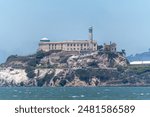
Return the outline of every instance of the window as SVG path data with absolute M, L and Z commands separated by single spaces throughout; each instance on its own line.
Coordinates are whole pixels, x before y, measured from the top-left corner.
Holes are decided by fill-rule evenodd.
M 83 45 L 86 46 L 86 44 Z
M 73 45 L 76 46 L 76 44 Z
M 81 45 L 82 47 L 82 44 Z
M 66 45 L 69 46 L 69 44 Z
M 50 43 L 49 45 L 49 51 L 51 48 Z
M 79 44 L 76 45 L 79 46 Z
M 72 46 L 72 44 L 69 45 Z

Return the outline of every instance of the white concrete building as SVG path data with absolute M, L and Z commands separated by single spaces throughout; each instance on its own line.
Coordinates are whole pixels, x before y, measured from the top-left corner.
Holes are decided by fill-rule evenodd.
M 133 61 L 129 63 L 131 64 L 129 65 L 150 65 L 150 61 Z
M 71 40 L 59 42 L 50 42 L 50 40 L 46 38 L 42 38 L 40 41 L 39 46 L 39 50 L 42 50 L 48 52 L 46 51 L 55 50 L 72 51 L 84 51 L 89 50 L 96 51 L 97 49 L 97 43 L 94 39 L 93 41 L 93 30 L 91 26 L 89 29 L 89 40 Z

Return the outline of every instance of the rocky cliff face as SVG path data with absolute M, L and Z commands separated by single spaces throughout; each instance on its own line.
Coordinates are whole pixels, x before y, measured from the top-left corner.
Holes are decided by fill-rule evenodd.
M 52 51 L 47 53 L 41 52 L 37 52 L 36 54 L 28 56 L 21 57 L 19 56 L 12 56 L 8 57 L 6 63 L 2 64 L 0 68 L 0 86 L 103 86 L 124 85 L 128 85 L 132 84 L 137 85 L 143 85 L 141 84 L 147 81 L 145 80 L 141 81 L 138 76 L 133 70 L 127 69 L 128 64 L 128 60 L 120 53 L 100 52 L 87 53 L 69 52 Z M 143 79 L 145 79 L 144 77 L 143 75 Z

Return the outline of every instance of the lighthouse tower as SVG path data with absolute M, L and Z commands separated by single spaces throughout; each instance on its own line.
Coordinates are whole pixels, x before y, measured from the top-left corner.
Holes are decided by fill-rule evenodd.
M 93 27 L 91 25 L 89 28 L 89 50 L 93 50 Z
M 93 26 L 89 27 L 89 40 L 93 41 L 93 27 L 91 27 Z

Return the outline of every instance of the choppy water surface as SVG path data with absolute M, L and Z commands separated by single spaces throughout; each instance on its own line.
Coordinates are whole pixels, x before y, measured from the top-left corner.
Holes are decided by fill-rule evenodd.
M 150 87 L 54 87 L 56 88 L 48 87 L 0 87 L 0 99 L 3 100 L 44 100 L 125 100 L 150 100 Z

